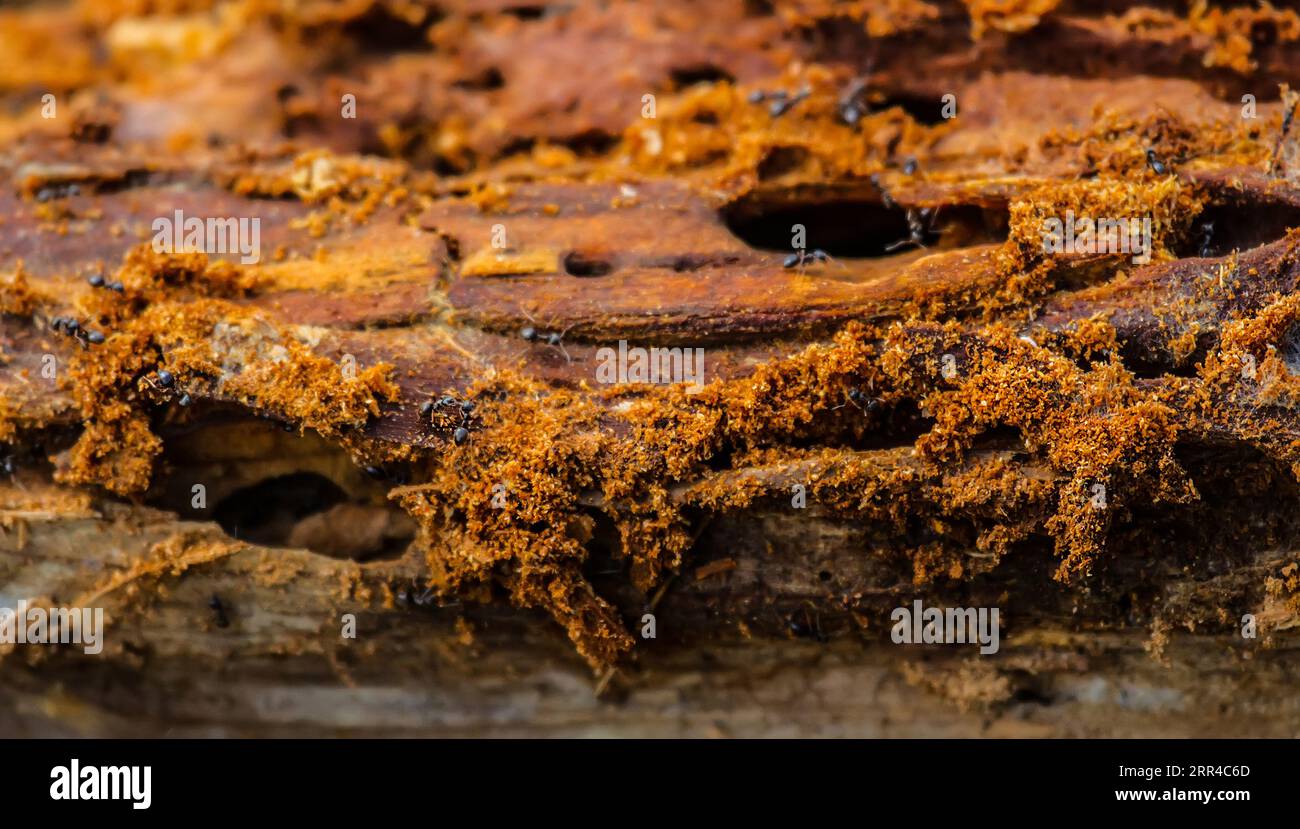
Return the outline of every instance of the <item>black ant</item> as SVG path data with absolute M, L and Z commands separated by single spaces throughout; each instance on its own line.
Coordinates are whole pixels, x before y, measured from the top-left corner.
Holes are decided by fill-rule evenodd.
M 801 271 L 808 262 L 819 263 L 825 263 L 833 261 L 832 259 L 825 251 L 818 249 L 808 252 L 804 249 L 800 248 L 786 257 L 783 262 L 783 268 L 789 269 L 798 267 Z
M 795 98 L 789 98 L 782 100 L 776 101 L 771 104 L 769 108 L 769 113 L 772 118 L 776 118 L 780 117 L 790 110 L 801 99 Z
M 908 244 L 913 244 L 921 248 L 925 248 L 924 240 L 927 229 L 924 223 L 926 219 L 931 219 L 932 225 L 932 212 L 930 208 L 923 208 L 916 210 L 909 208 L 906 212 L 906 219 L 909 231 L 908 237 L 889 244 L 885 249 L 888 253 Z
M 803 610 L 803 622 L 798 621 L 793 613 L 787 620 L 790 632 L 798 638 L 810 638 L 822 644 L 830 640 L 822 630 L 820 623 L 820 615 L 816 612 L 811 618 L 806 607 Z
M 870 177 L 870 182 L 880 191 L 882 205 L 887 209 L 896 209 L 898 205 L 891 196 L 887 189 L 881 181 L 879 173 L 873 173 Z
M 105 338 L 101 332 L 88 329 L 82 326 L 74 318 L 56 317 L 51 322 L 51 328 L 56 332 L 70 336 L 77 340 L 84 348 L 91 344 L 102 344 Z
M 563 338 L 573 326 L 573 324 L 559 332 L 553 331 L 548 332 L 539 330 L 536 321 L 529 312 L 521 310 L 524 314 L 533 324 L 522 328 L 520 332 L 521 338 L 528 342 L 541 342 L 558 349 L 568 363 L 572 363 L 572 359 L 563 345 Z
M 1214 230 L 1214 222 L 1211 221 L 1201 224 L 1202 235 L 1202 239 L 1198 255 L 1202 258 L 1209 258 L 1212 254 L 1212 247 L 1211 243 Z
M 811 89 L 806 86 L 793 96 L 783 90 L 776 90 L 770 93 L 758 90 L 750 94 L 749 101 L 755 104 L 762 103 L 766 98 L 771 98 L 772 102 L 769 106 L 769 113 L 772 118 L 779 118 L 811 94 Z
M 420 416 L 432 419 L 434 413 L 442 409 L 451 409 L 460 414 L 460 423 L 454 430 L 452 436 L 453 442 L 459 445 L 463 444 L 468 440 L 470 433 L 468 427 L 476 407 L 475 403 L 470 400 L 460 400 L 450 395 L 445 395 L 435 400 L 431 398 L 423 403 L 420 408 Z
M 421 591 L 416 583 L 412 582 L 409 588 L 405 587 L 400 588 L 396 594 L 396 599 L 404 604 L 409 602 L 419 607 L 434 604 L 435 591 L 432 586 L 427 587 Z M 445 606 L 454 606 L 460 604 L 456 602 Z
M 0 473 L 7 477 L 20 489 L 25 491 L 26 487 L 22 483 L 17 477 L 18 463 L 16 456 L 12 454 L 0 456 Z
M 458 445 L 464 444 L 468 439 L 470 434 L 467 427 L 475 409 L 475 404 L 469 400 L 460 401 L 459 407 L 461 414 L 461 424 L 453 431 L 453 441 Z
M 867 106 L 863 96 L 867 88 L 867 80 L 863 78 L 857 78 L 850 85 L 838 102 L 838 110 L 841 120 L 850 127 L 856 126 L 865 113 Z
M 150 386 L 153 390 L 166 394 L 165 390 L 172 388 L 175 383 L 175 375 L 171 372 L 165 369 L 161 369 L 156 372 L 152 378 L 148 377 L 142 378 L 143 382 Z
M 848 390 L 846 403 L 831 408 L 832 412 L 833 411 L 851 404 L 858 408 L 865 414 L 869 414 L 875 410 L 880 404 L 880 399 L 869 397 L 859 389 L 855 387 Z
M 102 272 L 94 274 L 87 279 L 91 287 L 98 288 L 105 288 L 117 293 L 124 293 L 125 289 L 124 284 L 120 281 L 116 280 L 108 282 Z
M 412 602 L 418 606 L 423 607 L 432 603 L 434 592 L 432 587 L 429 587 L 420 593 L 411 595 Z
M 1296 102 L 1293 98 L 1291 105 L 1287 110 L 1284 116 L 1280 134 L 1276 143 L 1270 167 L 1270 176 L 1276 176 L 1277 167 L 1281 149 L 1285 141 L 1291 127 L 1294 117 L 1296 106 Z
M 150 377 L 143 377 L 142 382 L 146 384 L 152 389 L 169 400 L 175 398 L 177 378 L 174 373 L 165 369 L 159 369 Z M 191 396 L 187 393 L 181 393 L 176 402 L 182 407 L 188 407 L 193 402 Z M 294 428 L 292 424 L 285 422 L 281 427 L 287 432 L 292 432 Z
M 1157 157 L 1154 149 L 1150 148 L 1146 150 L 1146 161 L 1151 170 L 1157 175 L 1163 176 L 1168 173 L 1168 166 Z
M 396 485 L 401 486 L 408 483 L 408 477 L 405 471 L 401 469 L 391 472 L 380 466 L 368 465 L 362 468 L 364 473 L 369 477 L 377 481 L 390 481 Z
M 41 188 L 35 195 L 36 202 L 46 202 L 52 199 L 58 199 L 80 195 L 80 188 L 76 183 L 63 185 L 54 185 Z
M 208 603 L 208 605 L 214 612 L 216 625 L 220 628 L 225 628 L 229 627 L 229 620 L 226 614 L 226 608 L 219 596 L 214 593 Z

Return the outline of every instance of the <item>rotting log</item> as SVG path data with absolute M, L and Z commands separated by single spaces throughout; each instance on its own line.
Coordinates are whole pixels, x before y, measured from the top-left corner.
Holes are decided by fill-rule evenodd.
M 535 19 L 491 3 L 241 3 L 226 17 L 143 12 L 129 3 L 0 11 L 5 43 L 60 42 L 56 55 L 26 63 L 21 82 L 1 80 L 0 189 L 0 429 L 8 478 L 0 487 L 0 607 L 28 599 L 105 608 L 105 651 L 0 646 L 0 731 L 7 734 L 440 735 L 1278 736 L 1295 734 L 1300 526 L 1300 316 L 1295 249 L 1300 173 L 1280 129 L 1293 98 L 1276 87 L 1300 61 L 1300 19 L 1276 10 L 1110 17 L 1075 2 L 1007 18 L 969 4 L 690 4 L 564 4 Z M 1000 609 L 1000 647 L 895 645 L 890 613 L 920 598 L 926 605 Z M 1150 264 L 1113 251 L 1044 252 L 1042 221 L 1066 213 L 1153 218 Z M 259 219 L 261 259 L 153 250 L 152 222 L 181 213 Z M 705 349 L 705 389 L 602 383 L 597 368 L 619 346 Z M 788 263 L 794 223 L 831 258 Z M 41 119 L 31 88 L 70 93 L 58 118 Z M 361 100 L 358 119 L 336 117 L 341 94 Z M 951 124 L 935 112 L 947 91 L 961 104 Z M 1240 118 L 1243 93 L 1258 97 L 1258 119 Z M 656 118 L 638 118 L 646 91 L 656 96 Z M 1091 78 L 1060 71 L 1088 55 Z M 774 89 L 799 99 L 773 116 Z

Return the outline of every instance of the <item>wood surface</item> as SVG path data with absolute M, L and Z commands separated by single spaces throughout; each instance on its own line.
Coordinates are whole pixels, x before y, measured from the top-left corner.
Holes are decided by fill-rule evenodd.
M 1298 733 L 1300 464 L 1300 260 L 1300 169 L 1292 161 L 1288 81 L 1300 64 L 1300 17 L 1241 5 L 1191 12 L 1178 4 L 1025 2 L 1000 15 L 980 3 L 782 3 L 196 2 L 168 11 L 127 0 L 0 10 L 0 62 L 23 66 L 0 87 L 0 438 L 14 471 L 0 483 L 0 607 L 28 598 L 105 607 L 105 652 L 0 645 L 0 734 L 23 736 L 1292 736 Z M 1157 218 L 1153 262 L 1113 253 L 1043 255 L 1038 220 L 1066 209 Z M 174 212 L 260 219 L 262 261 L 151 256 L 151 222 Z M 890 612 L 919 598 L 928 605 L 1001 609 L 1000 649 L 893 643 Z M 601 386 L 595 367 L 618 344 L 705 349 L 706 390 Z M 831 261 L 786 265 L 796 222 Z M 65 316 L 105 329 L 107 342 L 89 346 L 52 329 Z M 810 93 L 778 118 L 750 93 Z M 420 410 L 443 395 L 477 402 L 472 417 Z M 859 88 L 861 119 L 845 123 L 845 94 Z M 558 346 L 520 336 L 526 327 L 564 334 Z M 121 295 L 88 283 L 94 274 L 125 282 Z M 510 493 L 500 517 L 488 503 L 497 482 Z M 59 116 L 40 117 L 45 91 L 57 95 Z M 339 116 L 344 94 L 356 95 L 358 118 Z M 179 377 L 172 391 L 155 387 L 164 366 Z M 1097 483 L 1109 505 L 1088 512 Z M 959 116 L 939 114 L 950 92 Z

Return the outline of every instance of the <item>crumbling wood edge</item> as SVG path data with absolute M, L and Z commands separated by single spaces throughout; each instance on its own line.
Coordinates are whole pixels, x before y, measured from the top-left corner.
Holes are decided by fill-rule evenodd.
M 360 565 L 294 549 L 272 549 L 230 540 L 212 523 L 178 521 L 166 512 L 112 504 L 100 513 L 29 521 L 22 548 L 12 528 L 0 542 L 0 576 L 60 602 L 91 595 L 104 604 L 109 621 L 103 654 L 88 656 L 72 646 L 11 648 L 0 660 L 0 733 L 17 736 L 52 735 L 535 735 L 746 736 L 796 734 L 872 736 L 1242 736 L 1300 732 L 1300 705 L 1292 692 L 1300 667 L 1296 637 L 1282 630 L 1251 643 L 1234 636 L 1172 632 L 1154 657 L 1150 627 L 1071 630 L 1068 593 L 1043 598 L 1028 617 L 1008 621 L 998 654 L 980 657 L 972 646 L 898 646 L 889 640 L 887 608 L 912 595 L 931 603 L 943 600 L 942 591 L 869 581 L 896 578 L 888 563 L 863 554 L 861 530 L 805 516 L 799 523 L 798 549 L 783 544 L 778 517 L 747 515 L 759 529 L 747 535 L 721 521 L 701 542 L 720 553 L 692 562 L 656 605 L 657 636 L 641 643 L 604 692 L 559 630 L 539 613 L 493 606 L 402 604 L 383 589 L 417 577 L 418 563 L 403 559 Z M 832 568 L 836 582 L 860 580 L 865 601 L 838 610 L 816 568 Z M 137 562 L 160 544 L 182 568 L 140 569 Z M 789 621 L 807 610 L 825 641 L 791 632 Z M 614 595 L 631 627 L 646 598 Z M 208 603 L 220 594 L 230 625 L 222 628 Z M 356 639 L 340 636 L 345 613 L 356 615 Z M 965 595 L 972 601 L 992 601 L 980 591 L 1006 589 L 992 583 Z M 135 577 L 120 578 L 135 561 Z

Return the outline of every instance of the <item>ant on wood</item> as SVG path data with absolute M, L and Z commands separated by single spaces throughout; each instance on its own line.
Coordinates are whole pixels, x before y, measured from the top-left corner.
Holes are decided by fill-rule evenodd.
M 178 405 L 184 408 L 190 406 L 193 401 L 189 393 L 183 392 L 177 397 L 176 383 L 177 379 L 174 373 L 165 369 L 159 369 L 151 376 L 145 376 L 141 378 L 141 382 L 147 385 L 155 392 L 169 400 L 175 399 Z M 292 425 L 284 424 L 285 431 L 292 431 Z
M 894 242 L 886 246 L 885 251 L 890 252 L 909 244 L 915 245 L 920 248 L 925 248 L 925 233 L 933 231 L 933 222 L 937 212 L 927 208 L 913 209 L 909 208 L 906 212 L 906 217 L 909 233 L 908 237 Z M 929 226 L 925 225 L 928 218 Z
M 1269 177 L 1276 177 L 1281 151 L 1293 123 L 1297 102 L 1296 98 L 1292 97 L 1285 113 L 1280 131 L 1269 166 Z
M 208 607 L 213 611 L 216 625 L 220 628 L 228 628 L 230 623 L 226 613 L 226 607 L 218 595 L 214 593 L 211 597 L 208 603 Z
M 762 90 L 756 90 L 750 93 L 748 99 L 750 103 L 759 104 L 770 98 L 769 115 L 773 118 L 780 118 L 796 105 L 811 95 L 811 87 L 805 86 L 792 96 L 784 90 L 776 90 L 769 92 Z
M 81 344 L 83 349 L 91 345 L 102 344 L 105 339 L 104 334 L 98 331 L 88 329 L 81 325 L 75 318 L 56 317 L 50 323 L 51 327 L 55 332 L 71 336 Z
M 796 617 L 796 613 L 792 613 L 787 619 L 788 628 L 795 637 L 813 639 L 821 644 L 829 641 L 829 637 L 824 633 L 820 621 L 820 613 L 814 610 L 814 614 L 809 614 L 808 605 L 802 608 L 803 621 L 801 623 Z
M 868 80 L 863 77 L 854 79 L 838 101 L 837 107 L 840 118 L 849 127 L 855 127 L 870 107 L 865 94 L 868 88 Z
M 1168 166 L 1156 156 L 1156 151 L 1152 148 L 1146 149 L 1146 161 L 1151 170 L 1157 175 L 1166 175 L 1168 172 Z
M 1208 221 L 1201 224 L 1202 237 L 1198 255 L 1202 258 L 1208 258 L 1212 256 L 1213 252 L 1213 247 L 1214 221 Z
M 571 364 L 573 360 L 563 345 L 563 338 L 576 323 L 572 324 L 561 331 L 546 331 L 540 330 L 540 325 L 534 317 L 527 311 L 521 308 L 522 312 L 532 324 L 522 327 L 519 333 L 520 337 L 527 342 L 534 342 L 543 343 L 558 350 L 564 357 L 567 363 Z
M 847 393 L 847 401 L 830 409 L 833 411 L 850 404 L 858 408 L 865 414 L 869 414 L 876 410 L 880 404 L 880 399 L 869 397 L 859 389 L 855 387 L 849 389 Z
M 453 442 L 458 445 L 463 444 L 468 440 L 470 433 L 468 427 L 477 405 L 472 401 L 467 399 L 462 400 L 450 395 L 444 395 L 436 399 L 432 398 L 428 399 L 421 404 L 419 411 L 421 418 L 427 419 L 432 425 L 432 420 L 435 414 L 454 417 L 459 414 L 460 422 L 453 431 L 452 436 Z
M 798 268 L 799 272 L 803 273 L 806 266 L 809 262 L 817 264 L 834 262 L 833 258 L 823 250 L 815 249 L 809 252 L 801 248 L 785 257 L 782 267 L 786 269 Z M 835 262 L 841 268 L 846 267 L 841 263 Z

